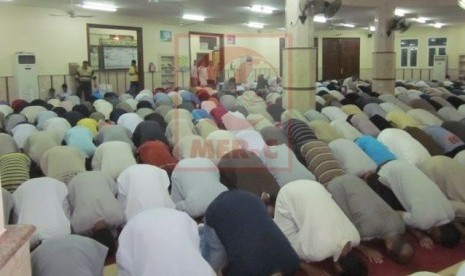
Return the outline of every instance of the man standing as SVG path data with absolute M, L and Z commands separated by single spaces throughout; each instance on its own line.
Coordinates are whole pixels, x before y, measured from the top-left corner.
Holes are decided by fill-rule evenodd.
M 83 61 L 82 66 L 81 66 L 77 69 L 75 77 L 78 82 L 79 86 L 77 92 L 77 96 L 82 99 L 82 95 L 83 96 L 85 101 L 90 101 L 92 92 L 92 80 L 95 80 L 94 72 L 89 66 L 89 65 L 88 61 Z
M 136 60 L 132 60 L 131 62 L 131 66 L 129 68 L 130 82 L 130 86 L 129 93 L 134 97 L 136 96 L 139 90 L 139 80 L 138 71 L 136 63 Z

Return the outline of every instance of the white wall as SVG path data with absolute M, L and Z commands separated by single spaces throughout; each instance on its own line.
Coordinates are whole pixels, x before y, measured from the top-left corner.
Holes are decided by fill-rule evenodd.
M 144 67 L 146 72 L 149 61 L 154 63 L 158 66 L 161 55 L 189 56 L 189 49 L 188 36 L 189 31 L 218 33 L 228 35 L 235 35 L 235 45 L 225 44 L 226 54 L 225 53 L 226 69 L 228 69 L 228 62 L 236 63 L 239 57 L 247 55 L 258 55 L 256 67 L 279 67 L 279 38 L 285 36 L 283 32 L 269 33 L 259 33 L 255 30 L 238 26 L 216 26 L 200 24 L 196 24 L 185 26 L 156 24 L 152 18 L 142 18 L 102 13 L 92 18 L 51 17 L 50 13 L 62 13 L 61 10 L 28 7 L 2 4 L 0 10 L 0 35 L 3 39 L 0 54 L 0 99 L 5 90 L 5 76 L 13 76 L 13 54 L 18 51 L 30 51 L 36 53 L 39 75 L 66 75 L 68 71 L 68 63 L 75 62 L 80 63 L 87 58 L 87 40 L 86 23 L 139 27 L 143 30 Z M 427 63 L 427 39 L 431 37 L 448 37 L 447 51 L 449 56 L 449 73 L 454 79 L 457 75 L 458 59 L 459 54 L 465 54 L 463 47 L 465 43 L 465 25 L 453 27 L 446 27 L 442 29 L 436 29 L 429 27 L 413 28 L 402 34 L 396 34 L 396 52 L 401 38 L 418 38 L 420 42 L 418 57 L 418 68 L 428 70 Z M 373 38 L 367 38 L 367 31 L 351 30 L 329 30 L 327 31 L 317 31 L 316 35 L 319 39 L 319 56 L 318 65 L 321 78 L 322 68 L 322 37 L 359 37 L 361 41 L 360 68 L 360 77 L 371 79 L 372 64 Z M 169 42 L 161 42 L 160 37 L 160 30 L 168 30 L 173 32 L 173 40 Z M 120 86 L 124 86 L 124 79 L 125 73 L 121 72 L 122 81 Z M 9 82 L 9 90 L 14 89 L 13 82 Z

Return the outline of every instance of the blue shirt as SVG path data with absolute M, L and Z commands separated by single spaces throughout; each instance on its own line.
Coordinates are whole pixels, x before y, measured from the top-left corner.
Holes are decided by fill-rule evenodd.
M 375 162 L 377 166 L 381 165 L 389 161 L 396 159 L 395 155 L 383 144 L 373 137 L 368 135 L 365 135 L 355 140 L 355 142 L 371 159 Z

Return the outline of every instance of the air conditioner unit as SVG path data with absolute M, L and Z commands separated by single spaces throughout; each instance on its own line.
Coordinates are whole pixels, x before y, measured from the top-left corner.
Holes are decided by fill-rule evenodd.
M 27 101 L 31 101 L 35 99 L 39 98 L 38 76 L 37 72 L 36 57 L 34 53 L 26 52 L 17 52 L 14 56 L 15 76 L 17 98 L 23 99 Z
M 447 73 L 447 59 L 448 61 L 447 55 L 435 55 L 433 61 L 433 66 L 432 79 L 439 81 L 444 81 Z

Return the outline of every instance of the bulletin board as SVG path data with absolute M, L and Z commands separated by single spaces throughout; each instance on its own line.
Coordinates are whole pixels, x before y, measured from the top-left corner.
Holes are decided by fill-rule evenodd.
M 106 70 L 111 69 L 128 69 L 131 64 L 131 60 L 137 60 L 137 47 L 112 46 L 101 46 L 101 59 L 99 63 L 101 68 Z

